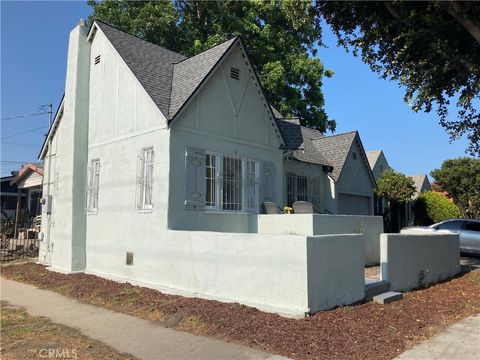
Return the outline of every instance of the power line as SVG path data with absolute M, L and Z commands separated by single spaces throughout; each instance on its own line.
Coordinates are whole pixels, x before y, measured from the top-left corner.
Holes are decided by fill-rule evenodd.
M 1 118 L 2 122 L 4 120 L 10 120 L 19 118 L 23 118 L 42 115 L 46 115 L 49 113 L 33 113 L 35 114 L 30 114 L 20 115 L 16 116 L 8 117 Z
M 22 132 L 10 135 L 3 137 L 0 138 L 0 140 L 1 140 L 17 136 L 33 132 L 50 127 L 47 125 L 48 126 L 43 126 L 35 129 L 29 130 Z
M 41 146 L 41 144 L 36 144 L 38 145 L 33 144 L 29 144 L 13 142 L 9 142 L 3 141 L 2 144 L 17 146 L 29 147 L 36 148 L 40 148 Z

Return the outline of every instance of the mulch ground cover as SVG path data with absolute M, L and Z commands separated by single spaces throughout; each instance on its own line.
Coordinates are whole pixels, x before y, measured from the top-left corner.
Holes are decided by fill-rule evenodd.
M 214 337 L 297 359 L 391 359 L 421 341 L 435 334 L 448 324 L 470 315 L 480 313 L 480 271 L 474 271 L 425 289 L 407 293 L 402 301 L 386 305 L 366 303 L 318 313 L 311 317 L 300 319 L 287 318 L 235 303 L 223 303 L 215 301 L 164 294 L 155 290 L 107 280 L 96 276 L 83 274 L 67 275 L 47 271 L 41 264 L 24 264 L 2 268 L 2 275 L 10 279 L 32 284 L 40 288 L 49 289 L 82 301 L 150 320 L 158 321 L 164 326 L 176 329 Z
M 35 317 L 31 316 L 23 309 L 12 307 L 2 301 L 0 315 L 1 325 L 1 337 L 0 358 L 6 360 L 31 358 L 42 359 L 73 359 L 96 360 L 101 359 L 124 360 L 135 360 L 130 354 L 122 354 L 107 346 L 97 341 L 83 335 L 78 331 L 62 325 L 55 324 L 43 317 Z

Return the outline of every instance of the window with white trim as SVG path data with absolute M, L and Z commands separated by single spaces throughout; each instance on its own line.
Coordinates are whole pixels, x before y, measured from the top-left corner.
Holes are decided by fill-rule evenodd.
M 140 153 L 139 160 L 139 166 L 138 189 L 138 200 L 137 204 L 138 210 L 149 211 L 153 209 L 153 185 L 154 177 L 153 179 L 154 161 L 154 151 L 153 147 L 148 147 L 142 149 Z
M 205 160 L 206 171 L 205 176 L 206 189 L 205 196 L 205 207 L 210 210 L 256 212 L 258 208 L 259 190 L 259 164 L 256 160 L 235 156 L 207 152 Z
M 93 159 L 90 161 L 90 165 L 88 169 L 89 173 L 88 187 L 87 192 L 87 213 L 97 213 L 98 209 L 98 201 L 99 185 L 100 163 L 100 159 Z

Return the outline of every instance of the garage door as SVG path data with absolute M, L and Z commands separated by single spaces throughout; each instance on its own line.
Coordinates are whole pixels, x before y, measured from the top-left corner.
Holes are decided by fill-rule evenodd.
M 339 214 L 362 215 L 371 215 L 371 199 L 370 197 L 340 193 L 339 192 L 338 197 L 339 206 L 338 209 Z

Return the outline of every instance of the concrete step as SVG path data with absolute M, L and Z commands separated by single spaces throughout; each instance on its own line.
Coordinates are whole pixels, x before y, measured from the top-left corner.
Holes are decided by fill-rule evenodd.
M 365 296 L 366 300 L 372 300 L 374 296 L 387 292 L 390 290 L 390 283 L 387 281 L 381 281 L 377 279 L 372 279 L 366 278 L 365 281 Z
M 392 291 L 384 293 L 374 296 L 373 299 L 374 302 L 382 304 L 386 304 L 403 299 L 403 293 L 395 292 L 390 292 Z

